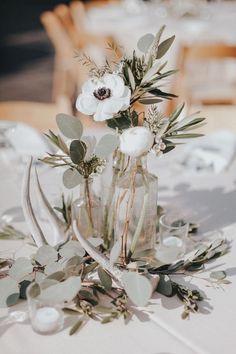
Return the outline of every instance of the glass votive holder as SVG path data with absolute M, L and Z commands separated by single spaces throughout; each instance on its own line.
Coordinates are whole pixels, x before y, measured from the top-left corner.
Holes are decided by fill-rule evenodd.
M 180 257 L 184 255 L 186 251 L 186 243 L 188 232 L 189 224 L 185 221 L 181 219 L 178 219 L 171 215 L 161 215 L 159 223 L 159 241 L 160 243 L 157 252 L 157 257 L 161 262 L 166 263 L 171 263 L 175 261 Z
M 41 334 L 50 334 L 55 333 L 59 331 L 63 328 L 64 320 L 64 314 L 62 310 L 62 306 L 45 300 L 40 298 L 40 295 L 36 296 L 35 286 L 37 286 L 34 282 L 28 286 L 26 293 L 30 320 L 31 320 L 31 324 L 34 331 Z

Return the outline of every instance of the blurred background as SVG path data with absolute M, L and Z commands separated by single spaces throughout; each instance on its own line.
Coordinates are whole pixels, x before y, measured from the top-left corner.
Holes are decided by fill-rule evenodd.
M 74 105 L 75 99 L 87 74 L 85 70 L 76 57 L 78 50 L 88 50 L 99 61 L 105 50 L 108 41 L 121 45 L 128 54 L 135 48 L 137 40 L 147 32 L 155 33 L 163 24 L 167 25 L 163 38 L 176 34 L 175 42 L 167 56 L 169 68 L 179 68 L 179 73 L 166 84 L 172 92 L 179 94 L 179 98 L 160 107 L 168 115 L 180 101 L 187 101 L 186 110 L 201 109 L 210 117 L 208 129 L 213 130 L 221 126 L 223 122 L 235 131 L 236 74 L 236 1 L 178 0 L 152 0 L 148 1 L 136 0 L 79 1 L 45 0 L 2 0 L 0 4 L 1 55 L 0 60 L 0 119 L 19 121 L 23 121 L 42 131 L 54 126 L 54 113 L 60 111 L 77 114 Z

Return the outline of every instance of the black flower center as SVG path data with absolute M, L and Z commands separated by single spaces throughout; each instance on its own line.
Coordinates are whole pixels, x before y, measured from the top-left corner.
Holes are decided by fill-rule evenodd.
M 110 97 L 111 95 L 111 90 L 109 88 L 103 87 L 101 88 L 99 88 L 93 92 L 93 94 L 97 99 L 102 100 L 103 100 Z

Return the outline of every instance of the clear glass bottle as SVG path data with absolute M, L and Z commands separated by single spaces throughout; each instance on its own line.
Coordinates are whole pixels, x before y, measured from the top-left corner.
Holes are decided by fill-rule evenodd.
M 155 252 L 157 217 L 157 202 L 158 178 L 147 171 L 147 157 L 142 155 L 142 157 L 131 159 L 128 168 L 124 174 L 117 180 L 115 192 L 115 224 L 114 231 L 116 240 L 120 240 L 121 246 L 121 258 L 124 264 L 128 262 L 132 259 L 142 259 L 153 256 Z
M 81 234 L 84 238 L 95 237 L 102 237 L 102 207 L 100 198 L 97 197 L 93 190 L 93 178 L 87 178 L 80 184 L 80 197 L 73 202 L 73 210 L 74 216 L 77 220 L 78 228 Z

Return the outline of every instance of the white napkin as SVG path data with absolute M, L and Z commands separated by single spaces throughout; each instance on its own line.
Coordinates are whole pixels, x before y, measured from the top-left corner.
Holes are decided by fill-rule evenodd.
M 184 151 L 180 164 L 189 171 L 193 172 L 206 173 L 215 173 L 217 174 L 225 170 L 231 163 L 236 154 L 236 135 L 226 130 L 204 136 L 203 138 L 199 138 L 187 145 Z
M 15 127 L 7 132 L 7 136 L 11 144 L 15 149 L 18 155 L 25 156 L 32 156 L 36 158 L 45 156 L 46 152 L 53 152 L 53 149 L 51 145 L 47 140 L 45 136 L 37 131 L 33 128 L 23 123 L 18 123 Z

